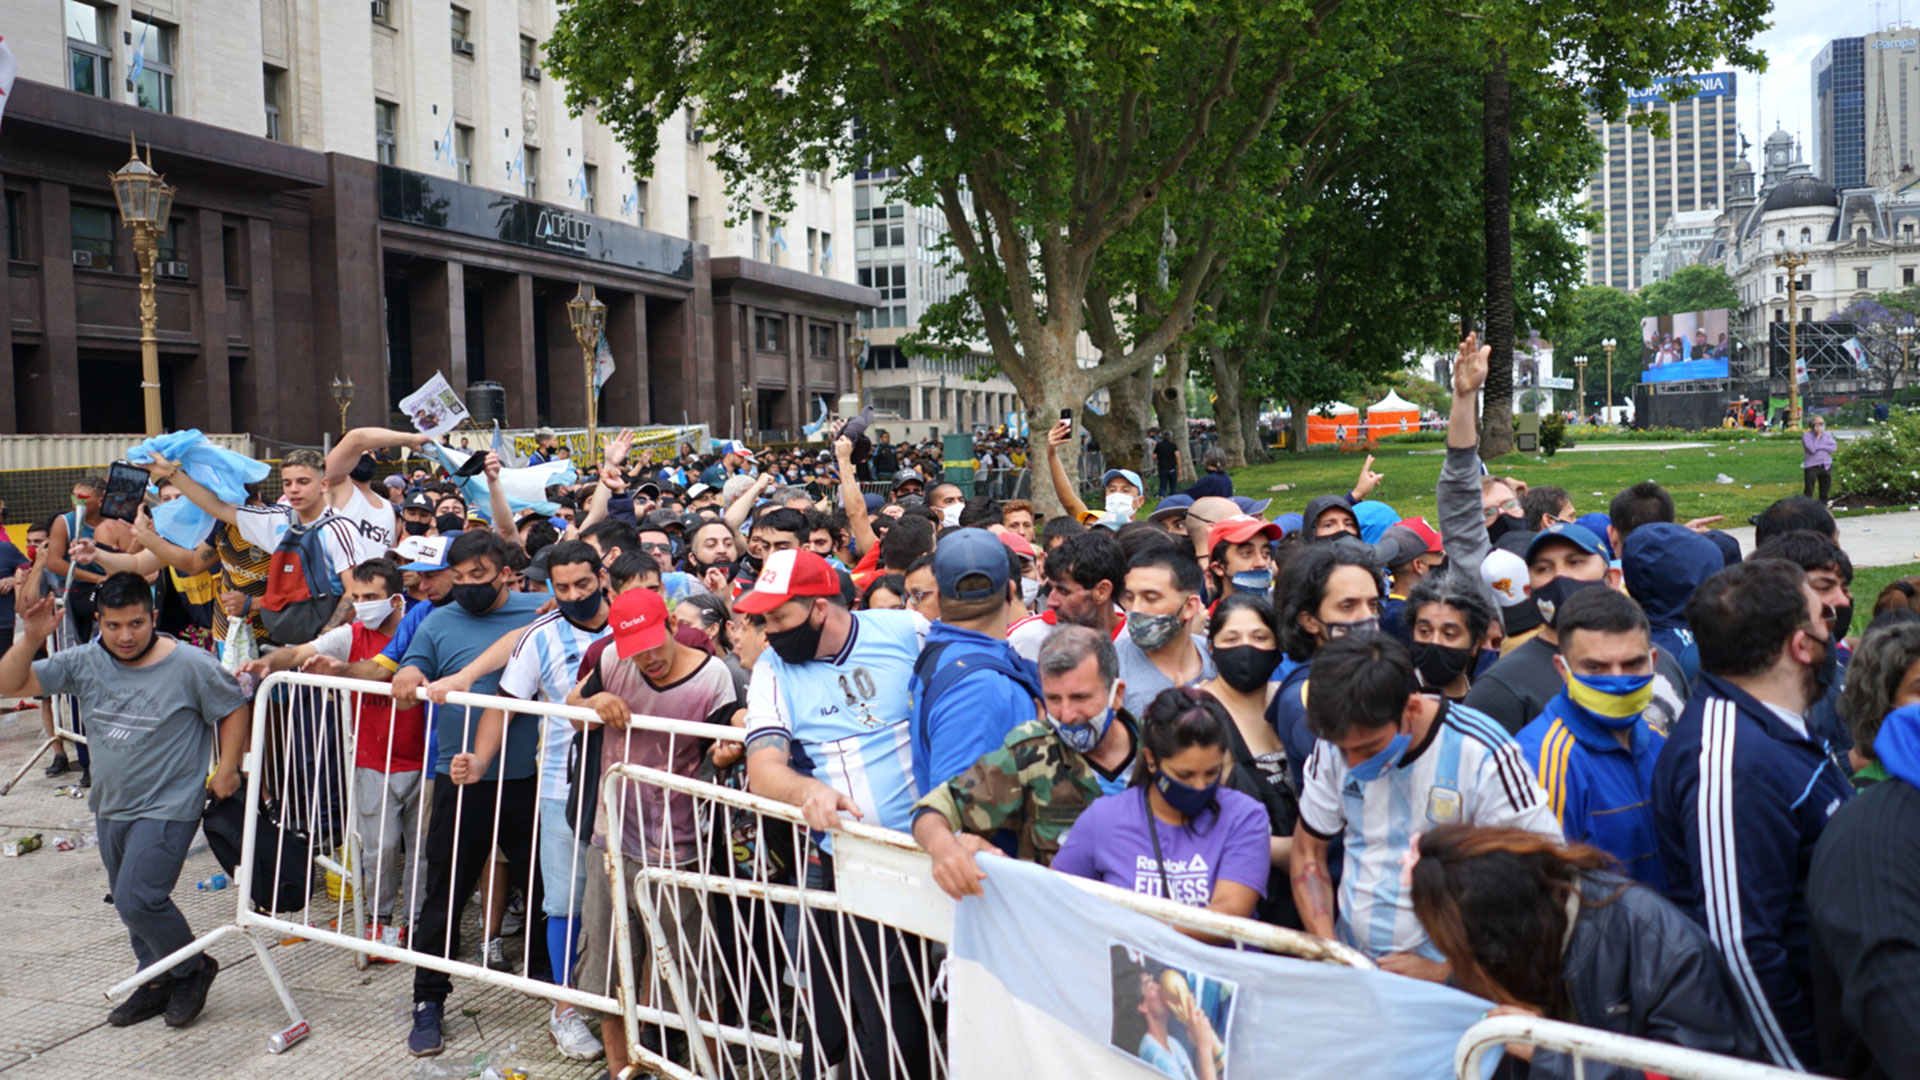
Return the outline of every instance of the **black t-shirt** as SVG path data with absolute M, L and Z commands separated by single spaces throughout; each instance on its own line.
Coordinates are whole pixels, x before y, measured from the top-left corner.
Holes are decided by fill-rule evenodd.
M 1171 439 L 1163 439 L 1155 446 L 1154 455 L 1159 468 L 1166 471 L 1172 471 L 1178 467 L 1178 448 Z

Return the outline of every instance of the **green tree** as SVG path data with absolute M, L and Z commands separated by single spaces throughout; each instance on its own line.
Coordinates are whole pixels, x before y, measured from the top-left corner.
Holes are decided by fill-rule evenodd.
M 1649 316 L 1665 316 L 1683 313 L 1737 308 L 1741 306 L 1737 289 L 1723 265 L 1715 263 L 1683 266 L 1668 278 L 1645 286 L 1640 292 L 1642 314 Z
M 707 154 L 735 195 L 754 190 L 778 207 L 789 201 L 797 171 L 861 163 L 897 168 L 902 198 L 943 210 L 972 309 L 956 322 L 981 339 L 1032 410 L 1032 447 L 1041 451 L 1048 416 L 1145 372 L 1193 327 L 1202 285 L 1228 246 L 1241 171 L 1272 125 L 1324 96 L 1311 86 L 1364 83 L 1421 9 L 1382 0 L 1296 0 L 1247 5 L 1213 0 L 1110 0 L 1054 6 L 971 0 L 832 0 L 796 6 L 740 4 L 732 0 L 574 0 L 563 11 L 548 45 L 548 65 L 566 81 L 571 109 L 594 107 L 641 162 L 654 159 L 661 119 L 693 106 L 709 138 Z M 1198 206 L 1164 291 L 1152 305 L 1127 302 L 1139 274 L 1113 266 L 1109 247 L 1144 221 L 1169 188 L 1184 186 Z M 1124 443 L 1104 442 L 1123 461 L 1141 449 L 1137 428 Z M 1082 332 L 1091 337 L 1099 362 L 1084 368 L 1078 361 Z
M 1613 339 L 1617 344 L 1613 367 L 1614 393 L 1638 381 L 1641 371 L 1641 300 L 1609 285 L 1589 285 L 1571 292 L 1566 316 L 1552 325 L 1556 374 L 1578 378 L 1574 357 L 1585 356 L 1589 359 L 1585 375 L 1586 399 L 1582 403 L 1582 415 L 1605 400 L 1607 367 L 1603 341 Z

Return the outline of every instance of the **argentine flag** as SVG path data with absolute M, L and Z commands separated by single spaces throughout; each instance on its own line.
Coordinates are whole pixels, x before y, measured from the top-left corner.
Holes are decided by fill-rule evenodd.
M 142 33 L 133 53 L 127 74 L 127 89 L 129 93 L 135 93 L 137 81 L 144 72 L 145 65 L 144 54 L 148 33 L 151 28 L 151 22 L 142 22 Z
M 596 360 L 595 369 L 595 390 L 597 394 L 611 378 L 616 368 L 615 360 L 603 328 L 600 334 L 595 353 Z

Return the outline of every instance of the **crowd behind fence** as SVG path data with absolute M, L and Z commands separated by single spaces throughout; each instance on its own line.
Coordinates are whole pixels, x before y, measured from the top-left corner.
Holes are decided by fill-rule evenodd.
M 266 678 L 256 696 L 238 830 L 234 919 L 107 991 L 118 996 L 230 935 L 246 938 L 288 1019 L 268 1040 L 275 1053 L 289 1049 L 312 1030 L 267 945 L 293 937 L 341 952 L 340 963 L 398 962 L 461 981 L 513 990 L 617 1020 L 635 1064 L 662 1075 L 703 1079 L 837 1076 L 845 1080 L 946 1077 L 945 1003 L 937 985 L 953 922 L 953 903 L 932 884 L 930 865 L 908 836 L 851 821 L 833 836 L 835 878 L 825 878 L 801 810 L 749 793 L 739 767 L 716 768 L 708 750 L 741 744 L 741 729 L 638 715 L 616 730 L 589 709 L 461 692 L 423 703 L 423 741 L 445 709 L 461 709 L 467 725 L 492 709 L 540 730 L 531 805 L 563 804 L 570 833 L 551 833 L 507 811 L 528 806 L 504 776 L 456 785 L 380 769 L 409 750 L 407 724 L 388 684 L 288 672 Z M 1767 1067 L 1564 1024 L 1495 1017 L 1464 1034 L 1455 1061 L 1459 1077 L 1484 1078 L 1487 1053 L 1513 1042 L 1697 1080 L 1754 1080 L 1787 1075 Z M 1172 925 L 1261 951 L 1359 967 L 1373 965 L 1336 942 L 1077 879 L 1066 879 L 1087 892 Z M 545 878 L 568 890 L 566 905 L 588 925 L 578 965 L 563 986 L 534 926 Z M 529 912 L 500 971 L 472 948 L 497 930 L 507 894 L 518 888 Z M 596 730 L 622 747 L 603 773 L 589 748 Z M 434 888 L 451 867 L 476 861 L 471 888 Z M 428 844 L 436 823 L 454 839 L 448 851 Z M 415 812 L 389 813 L 399 799 Z M 420 745 L 429 779 L 435 763 Z

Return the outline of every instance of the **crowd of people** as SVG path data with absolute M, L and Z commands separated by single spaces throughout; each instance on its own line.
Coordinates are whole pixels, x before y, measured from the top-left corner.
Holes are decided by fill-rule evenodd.
M 568 747 L 579 737 L 587 760 L 725 778 L 800 810 L 812 832 L 794 883 L 833 889 L 835 832 L 848 819 L 909 833 L 931 858 L 936 883 L 959 901 L 993 888 L 995 858 L 1023 859 L 1142 894 L 1338 939 L 1396 975 L 1449 983 L 1522 1013 L 1843 1077 L 1920 1075 L 1905 1023 L 1920 999 L 1912 885 L 1920 871 L 1920 582 L 1898 582 L 1858 619 L 1834 519 L 1816 499 L 1786 498 L 1758 517 L 1754 551 L 1702 521 L 1677 522 L 1672 497 L 1650 481 L 1588 508 L 1565 490 L 1488 473 L 1477 455 L 1476 411 L 1488 355 L 1470 336 L 1456 363 L 1435 521 L 1401 517 L 1369 495 L 1382 479 L 1368 457 L 1353 486 L 1269 518 L 1209 454 L 1200 488 L 1172 492 L 1184 445 L 1154 442 L 1157 506 L 1138 472 L 1108 469 L 1090 507 L 1060 458 L 1078 434 L 1067 420 L 1047 434 L 1045 471 L 1063 514 L 967 491 L 942 477 L 939 451 L 848 431 L 814 452 L 676 448 L 656 459 L 621 432 L 594 467 L 535 507 L 511 506 L 495 453 L 471 479 L 415 464 L 375 485 L 376 454 L 426 443 L 413 433 L 360 428 L 325 455 L 288 453 L 278 501 L 224 498 L 180 461 L 148 460 L 155 503 L 186 498 L 212 520 L 196 549 L 163 540 L 147 509 L 129 526 L 97 516 L 101 486 L 88 480 L 9 580 L 18 622 L 0 666 L 0 696 L 76 695 L 86 724 L 139 737 L 95 739 L 90 783 L 114 899 L 144 966 L 192 937 L 170 899 L 213 757 L 215 796 L 234 792 L 251 678 L 291 668 L 391 682 L 392 702 L 363 716 L 352 759 L 363 851 L 406 872 L 369 901 L 370 935 L 438 955 L 461 955 L 459 918 L 478 888 L 488 915 L 476 962 L 504 966 L 491 858 L 524 882 L 540 977 L 604 993 L 613 921 L 599 846 L 619 827 L 624 848 L 684 866 L 700 858 L 692 816 L 669 801 L 595 829 L 569 817 Z M 811 993 L 847 1003 L 814 1011 L 826 1060 L 925 1075 L 930 1014 L 892 988 L 935 977 L 899 930 L 825 917 L 806 936 Z M 206 957 L 171 971 L 113 1010 L 111 1023 L 191 1022 L 217 967 Z M 562 1054 L 629 1063 L 620 1024 L 556 1006 L 549 1023 Z M 461 689 L 590 707 L 604 728 L 441 704 Z M 450 978 L 417 968 L 409 1052 L 440 1053 Z M 744 742 L 673 740 L 627 722 L 635 714 L 738 726 Z M 64 612 L 101 645 L 35 658 L 55 629 L 70 566 Z M 1565 1056 L 1511 1047 L 1509 1069 L 1573 1076 Z M 671 935 L 699 935 L 704 896 L 687 892 Z M 847 933 L 885 970 L 837 968 Z M 238 640 L 251 647 L 236 673 L 216 655 Z

